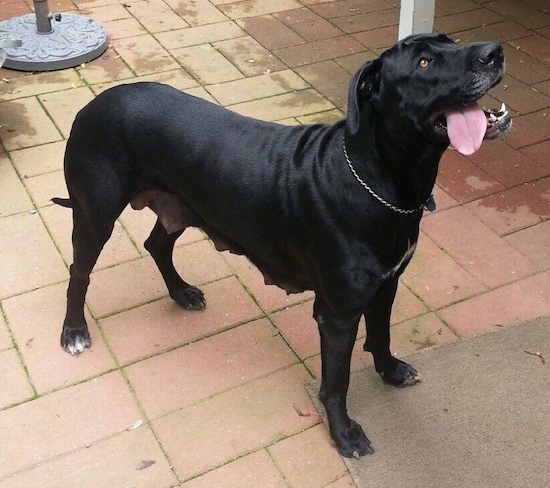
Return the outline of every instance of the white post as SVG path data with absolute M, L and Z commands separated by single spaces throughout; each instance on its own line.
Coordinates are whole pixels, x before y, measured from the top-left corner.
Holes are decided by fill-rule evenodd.
M 431 33 L 433 28 L 435 9 L 435 0 L 401 0 L 399 32 L 399 40 L 409 35 L 417 33 Z

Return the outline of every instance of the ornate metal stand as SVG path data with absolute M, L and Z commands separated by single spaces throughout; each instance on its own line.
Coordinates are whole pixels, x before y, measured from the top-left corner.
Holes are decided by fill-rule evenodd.
M 47 0 L 34 0 L 35 14 L 28 14 L 0 22 L 0 39 L 16 39 L 22 41 L 22 47 L 6 47 L 4 67 L 24 71 L 53 71 L 73 67 L 85 62 L 91 61 L 99 56 L 107 49 L 108 43 L 105 30 L 98 22 L 79 15 L 66 13 L 62 14 L 49 14 Z

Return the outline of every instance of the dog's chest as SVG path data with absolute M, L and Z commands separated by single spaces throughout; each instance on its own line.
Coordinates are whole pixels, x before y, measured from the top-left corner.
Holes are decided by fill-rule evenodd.
M 407 238 L 407 247 L 404 253 L 395 265 L 388 271 L 383 274 L 383 279 L 387 280 L 395 276 L 395 275 L 401 268 L 404 264 L 408 262 L 414 253 L 416 249 L 417 243 L 416 241 L 412 242 Z

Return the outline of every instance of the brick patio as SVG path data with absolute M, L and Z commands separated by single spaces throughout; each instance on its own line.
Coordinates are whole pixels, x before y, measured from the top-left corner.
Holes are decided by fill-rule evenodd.
M 0 68 L 0 385 L 0 487 L 130 487 L 341 488 L 354 486 L 303 386 L 320 372 L 318 331 L 312 317 L 312 293 L 288 296 L 277 288 L 263 285 L 263 278 L 244 258 L 217 252 L 198 230 L 189 230 L 178 242 L 175 261 L 187 280 L 204 288 L 209 303 L 206 312 L 181 311 L 168 297 L 162 279 L 142 245 L 155 220 L 152 213 L 125 210 L 94 272 L 86 306 L 94 346 L 76 359 L 58 347 L 71 254 L 71 213 L 50 203 L 51 196 L 66 196 L 62 170 L 63 147 L 76 112 L 97 94 L 115 84 L 146 80 L 161 81 L 244 114 L 287 124 L 336 121 L 345 115 L 349 76 L 367 59 L 372 59 L 396 40 L 399 11 L 391 0 L 192 0 L 49 1 L 51 11 L 76 11 L 104 23 L 111 45 L 101 58 L 74 69 L 33 75 Z M 418 251 L 403 277 L 392 319 L 393 349 L 399 356 L 427 346 L 449 342 L 550 313 L 550 6 L 547 0 L 437 0 L 435 29 L 463 42 L 490 40 L 503 43 L 507 58 L 507 76 L 484 102 L 494 107 L 505 101 L 514 117 L 513 130 L 502 140 L 487 143 L 469 159 L 451 150 L 444 155 L 435 193 L 438 211 L 424 217 Z M 0 20 L 31 12 L 31 0 L 0 0 Z M 353 360 L 354 369 L 371 363 L 359 337 Z

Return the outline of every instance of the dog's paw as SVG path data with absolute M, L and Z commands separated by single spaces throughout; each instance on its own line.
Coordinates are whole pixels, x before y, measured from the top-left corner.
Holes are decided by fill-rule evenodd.
M 339 452 L 343 457 L 359 459 L 362 456 L 374 453 L 374 448 L 372 444 L 365 434 L 361 426 L 353 420 L 350 420 L 350 426 L 332 435 L 333 439 L 337 446 Z
M 421 377 L 414 367 L 408 364 L 395 358 L 393 358 L 392 364 L 383 368 L 379 373 L 385 382 L 392 385 L 400 388 L 413 385 L 422 381 Z
M 64 327 L 60 338 L 61 345 L 64 350 L 72 355 L 77 355 L 83 352 L 85 348 L 91 347 L 91 340 L 87 328 L 78 327 L 76 328 Z
M 199 288 L 192 286 L 188 286 L 169 294 L 181 307 L 187 310 L 203 310 L 206 306 L 206 300 L 203 292 Z

